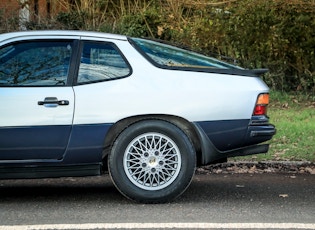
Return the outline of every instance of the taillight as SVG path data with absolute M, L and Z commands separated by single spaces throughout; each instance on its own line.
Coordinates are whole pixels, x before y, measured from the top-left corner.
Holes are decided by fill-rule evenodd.
M 269 94 L 260 94 L 257 99 L 253 114 L 254 115 L 266 115 L 267 113 L 267 107 L 269 103 Z

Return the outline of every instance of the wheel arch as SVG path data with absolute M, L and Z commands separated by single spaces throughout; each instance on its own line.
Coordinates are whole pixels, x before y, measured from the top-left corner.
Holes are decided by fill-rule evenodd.
M 102 154 L 103 167 L 107 170 L 107 159 L 110 152 L 113 144 L 116 139 L 122 131 L 123 131 L 131 125 L 140 121 L 147 120 L 161 120 L 169 122 L 175 125 L 181 129 L 188 137 L 191 141 L 195 149 L 197 156 L 197 165 L 201 165 L 200 164 L 202 157 L 201 149 L 201 145 L 199 137 L 195 128 L 189 121 L 181 117 L 171 115 L 159 114 L 153 114 L 149 115 L 142 115 L 134 116 L 122 119 L 115 123 L 109 130 L 106 136 L 104 143 L 104 148 Z

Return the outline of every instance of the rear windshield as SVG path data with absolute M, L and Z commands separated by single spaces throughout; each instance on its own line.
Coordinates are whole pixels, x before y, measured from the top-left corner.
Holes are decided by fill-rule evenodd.
M 144 39 L 136 38 L 130 38 L 135 43 L 137 47 L 150 61 L 159 66 L 164 67 L 175 67 L 198 68 L 202 68 L 225 69 L 242 69 L 242 68 L 219 60 L 214 58 L 183 49 L 173 46 L 153 41 Z

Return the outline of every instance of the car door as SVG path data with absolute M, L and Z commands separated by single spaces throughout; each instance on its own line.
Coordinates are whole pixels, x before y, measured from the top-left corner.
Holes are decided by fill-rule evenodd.
M 61 160 L 65 152 L 71 131 L 74 109 L 74 93 L 71 84 L 70 69 L 71 71 L 70 61 L 73 55 L 74 45 L 74 40 L 68 39 L 27 39 L 4 44 L 0 48 L 0 160 L 0 164 L 4 162 L 13 162 L 47 160 Z

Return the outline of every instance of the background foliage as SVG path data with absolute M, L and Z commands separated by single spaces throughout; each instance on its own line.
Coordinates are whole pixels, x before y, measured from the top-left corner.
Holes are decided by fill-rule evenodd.
M 315 0 L 182 0 L 54 0 L 63 5 L 64 10 L 56 15 L 46 19 L 36 20 L 27 23 L 26 28 L 31 29 L 61 29 L 92 30 L 125 34 L 131 36 L 139 36 L 167 40 L 178 45 L 218 57 L 227 61 L 235 62 L 246 68 L 269 68 L 270 72 L 263 77 L 271 88 L 284 91 L 306 91 L 314 95 L 315 89 Z M 4 16 L 4 14 L 0 9 L 0 31 L 4 32 L 18 30 L 19 26 L 17 18 Z

